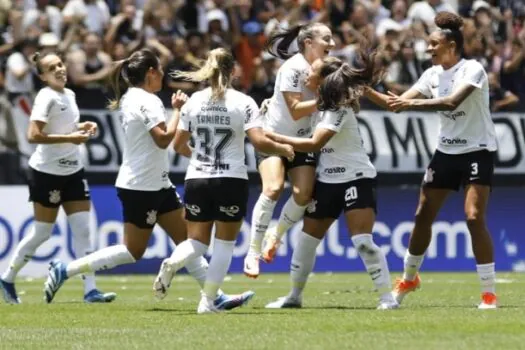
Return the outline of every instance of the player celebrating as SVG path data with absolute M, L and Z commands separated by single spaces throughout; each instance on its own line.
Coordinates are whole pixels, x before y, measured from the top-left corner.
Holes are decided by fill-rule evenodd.
M 134 53 L 128 58 L 118 63 L 111 76 L 112 83 L 116 98 L 110 105 L 111 109 L 119 109 L 121 113 L 121 122 L 125 133 L 123 159 L 116 182 L 117 192 L 123 207 L 124 229 L 124 244 L 110 246 L 66 265 L 58 261 L 52 262 L 45 286 L 45 298 L 48 303 L 52 301 L 58 290 L 66 280 L 72 276 L 88 271 L 96 271 L 134 262 L 142 257 L 145 251 L 154 226 L 157 222 L 168 233 L 175 243 L 182 242 L 186 237 L 186 224 L 183 217 L 183 209 L 175 189 L 169 179 L 169 164 L 167 148 L 172 141 L 178 124 L 180 109 L 188 97 L 179 91 L 172 96 L 173 117 L 167 124 L 163 104 L 155 94 L 161 89 L 164 74 L 158 58 L 152 51 L 144 49 Z M 240 305 L 253 296 L 252 291 L 245 295 L 230 297 L 219 292 L 214 301 L 217 308 L 229 309 Z M 187 260 L 186 269 L 202 286 L 206 275 L 207 263 L 203 257 Z
M 224 49 L 220 48 L 211 51 L 204 66 L 195 72 L 174 72 L 174 76 L 196 82 L 209 81 L 211 87 L 195 93 L 183 107 L 180 125 L 175 140 L 175 147 L 178 153 L 191 158 L 185 178 L 185 196 L 186 218 L 188 222 L 188 239 L 176 247 L 171 257 L 163 262 L 153 287 L 158 297 L 164 298 L 174 275 L 184 264 L 186 260 L 202 256 L 207 250 L 210 243 L 213 225 L 215 225 L 215 236 L 212 255 L 201 300 L 196 311 L 200 314 L 218 312 L 213 302 L 214 295 L 222 283 L 231 263 L 234 245 L 246 212 L 248 196 L 248 177 L 245 163 L 244 138 L 245 133 L 256 148 L 265 152 L 292 159 L 294 154 L 291 146 L 278 144 L 265 137 L 263 131 L 257 105 L 252 98 L 231 88 L 230 84 L 234 66 L 234 59 L 231 53 Z M 189 148 L 188 142 L 193 135 L 195 146 L 193 150 Z
M 488 77 L 481 64 L 474 60 L 461 59 L 463 37 L 460 29 L 463 22 L 460 16 L 447 12 L 439 12 L 435 18 L 435 23 L 441 29 L 430 34 L 428 51 L 431 55 L 434 66 L 425 71 L 417 83 L 400 97 L 390 93 L 389 97 L 371 92 L 377 101 L 397 112 L 405 110 L 438 111 L 441 123 L 441 127 L 437 148 L 431 160 L 424 177 L 415 218 L 415 225 L 411 234 L 408 249 L 405 256 L 403 278 L 396 284 L 393 293 L 399 304 L 407 294 L 420 287 L 420 279 L 418 274 L 424 255 L 432 237 L 431 225 L 451 190 L 457 191 L 463 185 L 465 189 L 465 212 L 482 289 L 480 309 L 493 309 L 497 307 L 495 291 L 495 268 L 491 236 L 487 230 L 485 217 L 494 168 L 494 153 L 497 149 L 495 128 L 490 115 Z
M 319 121 L 311 138 L 288 137 L 273 133 L 267 135 L 276 141 L 291 144 L 297 151 L 308 152 L 321 152 L 318 168 L 318 178 L 315 184 L 312 204 L 307 208 L 303 228 L 292 256 L 291 267 L 292 290 L 289 295 L 267 305 L 266 308 L 296 308 L 302 306 L 302 292 L 314 265 L 317 248 L 328 229 L 343 210 L 352 241 L 375 285 L 380 294 L 380 301 L 378 309 L 393 309 L 399 306 L 390 293 L 391 287 L 389 268 L 384 254 L 374 242 L 371 234 L 376 214 L 376 170 L 370 161 L 362 143 L 355 114 L 359 111 L 359 99 L 365 85 L 370 85 L 379 79 L 379 72 L 374 63 L 374 54 L 368 56 L 362 52 L 361 57 L 362 68 L 356 69 L 336 58 L 331 57 L 315 61 L 306 83 L 314 89 L 321 83 L 319 91 L 318 108 L 320 112 Z
M 81 160 L 79 145 L 87 141 L 97 130 L 97 124 L 92 122 L 79 123 L 79 110 L 76 103 L 74 92 L 65 87 L 67 79 L 67 69 L 60 57 L 54 53 L 41 54 L 37 53 L 32 57 L 40 78 L 47 86 L 38 91 L 30 118 L 28 133 L 29 142 L 38 144 L 29 161 L 29 172 L 28 176 L 30 199 L 33 203 L 35 221 L 29 234 L 22 239 L 11 260 L 9 266 L 0 279 L 0 288 L 7 303 L 18 304 L 20 300 L 17 295 L 14 282 L 18 273 L 32 257 L 38 247 L 50 238 L 61 205 L 65 210 L 73 235 L 73 248 L 75 255 L 79 258 L 87 254 L 91 249 L 89 220 L 91 203 L 89 190 Z M 116 293 L 102 293 L 97 289 L 93 273 L 85 273 L 83 277 L 84 283 L 84 302 L 111 302 L 116 298 Z
M 322 23 L 312 23 L 274 34 L 268 41 L 269 52 L 276 57 L 288 60 L 278 69 L 273 97 L 271 98 L 265 117 L 265 130 L 280 132 L 287 136 L 308 138 L 311 133 L 311 115 L 317 111 L 314 92 L 305 87 L 304 82 L 312 64 L 316 59 L 325 57 L 335 45 L 329 28 Z M 311 198 L 315 179 L 316 155 L 312 152 L 307 153 L 297 153 L 293 161 L 289 161 L 281 157 L 257 153 L 258 169 L 262 179 L 262 192 L 254 207 L 252 219 L 250 248 L 244 263 L 244 271 L 247 276 L 254 278 L 258 277 L 262 240 L 268 228 L 275 206 L 284 186 L 285 176 L 287 172 L 293 187 L 293 193 L 283 208 L 277 226 L 268 233 L 267 242 L 261 257 L 267 262 L 272 261 L 280 244 L 282 236 L 290 227 L 301 219 L 305 209 Z M 289 46 L 296 41 L 299 51 L 294 54 L 289 54 Z

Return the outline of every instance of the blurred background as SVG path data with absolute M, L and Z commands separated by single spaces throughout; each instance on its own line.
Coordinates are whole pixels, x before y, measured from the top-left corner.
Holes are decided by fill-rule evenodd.
M 32 210 L 25 185 L 25 171 L 33 146 L 27 143 L 25 135 L 34 96 L 41 86 L 29 59 L 35 51 L 59 51 L 68 65 L 69 86 L 76 94 L 82 120 L 97 121 L 100 131 L 83 149 L 87 175 L 93 198 L 93 239 L 97 248 L 120 242 L 122 229 L 121 210 L 113 185 L 122 155 L 122 135 L 117 115 L 105 109 L 110 93 L 105 83 L 113 61 L 122 59 L 139 48 L 148 47 L 158 52 L 166 73 L 174 69 L 191 70 L 214 47 L 230 48 L 237 59 L 234 87 L 254 97 L 258 104 L 272 95 L 277 70 L 282 62 L 263 51 L 266 38 L 275 30 L 313 21 L 327 23 L 332 29 L 336 46 L 331 54 L 349 62 L 353 61 L 359 42 L 365 39 L 377 49 L 387 73 L 385 80 L 375 89 L 401 93 L 410 87 L 430 64 L 426 49 L 426 37 L 435 29 L 433 20 L 436 13 L 445 10 L 460 14 L 464 18 L 465 58 L 481 61 L 489 75 L 491 106 L 499 143 L 495 180 L 488 221 L 496 247 L 496 260 L 498 269 L 525 271 L 525 239 L 523 233 L 525 205 L 525 2 L 521 0 L 482 1 L 446 0 L 194 0 L 0 0 L 0 268 L 4 267 L 11 253 L 32 223 Z M 370 156 L 379 172 L 379 212 L 376 226 L 377 240 L 386 252 L 393 270 L 400 270 L 418 197 L 418 188 L 426 166 L 436 146 L 439 121 L 434 113 L 409 113 L 395 114 L 381 110 L 363 99 L 359 120 L 361 133 Z M 435 237 L 425 264 L 425 269 L 454 271 L 473 269 L 472 251 L 463 213 L 462 191 L 451 197 L 433 227 Z M 318 252 L 317 271 L 360 271 L 362 267 L 342 221 L 334 224 Z M 49 259 L 59 257 L 67 261 L 73 257 L 70 233 L 62 216 L 51 240 L 40 248 L 30 265 L 22 271 L 30 275 L 42 274 Z M 150 242 L 150 249 L 141 263 L 116 272 L 156 272 L 161 258 L 171 253 L 171 244 L 158 229 Z M 302 226 L 298 224 L 291 229 L 275 263 L 264 267 L 264 271 L 287 271 L 296 233 Z M 188 94 L 203 89 L 202 85 L 172 79 L 166 74 L 163 90 L 158 94 L 168 109 L 171 94 L 179 88 Z M 247 250 L 250 218 L 249 214 L 237 243 L 232 271 L 242 271 L 242 259 Z M 246 143 L 246 151 L 251 183 L 250 209 L 261 191 L 251 145 Z M 171 153 L 171 176 L 181 195 L 187 161 Z

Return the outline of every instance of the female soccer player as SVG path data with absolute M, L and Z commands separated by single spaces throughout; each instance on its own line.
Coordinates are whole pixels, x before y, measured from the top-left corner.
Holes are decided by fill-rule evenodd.
M 482 289 L 480 309 L 493 309 L 497 307 L 495 291 L 495 268 L 492 241 L 486 225 L 485 217 L 494 168 L 494 154 L 497 149 L 495 130 L 491 117 L 489 106 L 489 91 L 487 75 L 480 63 L 474 60 L 466 60 L 461 58 L 463 39 L 460 29 L 463 22 L 460 16 L 447 12 L 439 12 L 435 18 L 435 23 L 440 29 L 431 34 L 427 51 L 431 54 L 433 66 L 427 70 L 413 87 L 400 96 L 392 95 L 387 97 L 370 91 L 373 99 L 397 112 L 405 110 L 438 111 L 441 123 L 441 127 L 437 148 L 428 166 L 423 181 L 415 217 L 415 225 L 411 234 L 408 249 L 405 256 L 403 278 L 396 283 L 393 293 L 399 304 L 407 294 L 420 287 L 419 270 L 432 237 L 431 227 L 434 220 L 449 193 L 453 190 L 457 192 L 462 185 L 465 189 L 465 212 Z
M 78 258 L 85 256 L 91 249 L 89 219 L 89 213 L 91 204 L 89 190 L 81 160 L 79 145 L 87 141 L 97 130 L 97 124 L 92 122 L 79 123 L 79 110 L 76 103 L 74 92 L 65 87 L 67 79 L 67 69 L 61 58 L 56 53 L 36 54 L 32 57 L 40 78 L 47 85 L 38 92 L 30 118 L 28 133 L 29 142 L 39 144 L 29 161 L 29 191 L 34 210 L 34 224 L 29 234 L 22 239 L 11 260 L 9 266 L 0 279 L 0 287 L 6 302 L 16 304 L 20 303 L 14 284 L 15 279 L 18 273 L 32 257 L 38 247 L 50 238 L 61 205 L 67 215 L 73 235 L 73 251 Z M 87 273 L 83 275 L 84 283 L 84 302 L 111 302 L 116 298 L 116 293 L 101 293 L 96 287 L 94 274 Z
M 143 49 L 132 54 L 128 59 L 118 62 L 111 76 L 111 80 L 116 97 L 109 108 L 121 111 L 121 122 L 125 134 L 123 158 L 116 182 L 117 193 L 122 203 L 124 224 L 124 244 L 110 246 L 66 265 L 58 261 L 52 263 L 45 286 L 45 299 L 50 303 L 61 285 L 69 278 L 80 273 L 112 268 L 119 265 L 132 263 L 141 258 L 145 251 L 154 226 L 157 222 L 168 234 L 176 244 L 186 239 L 186 225 L 183 215 L 183 206 L 169 178 L 169 164 L 167 148 L 172 141 L 177 127 L 181 107 L 188 97 L 179 91 L 172 96 L 173 118 L 167 123 L 162 101 L 154 94 L 161 89 L 164 74 L 158 58 L 151 50 Z M 219 292 L 213 300 L 218 308 L 232 308 L 240 305 L 253 296 L 253 291 L 241 296 L 230 297 Z M 187 260 L 186 269 L 202 286 L 206 275 L 207 263 L 203 257 Z
M 292 290 L 289 295 L 267 305 L 266 308 L 296 308 L 302 306 L 302 293 L 315 262 L 316 250 L 328 229 L 343 210 L 352 241 L 375 285 L 380 294 L 380 301 L 378 309 L 390 309 L 397 308 L 398 304 L 391 295 L 391 285 L 389 269 L 385 256 L 379 247 L 374 243 L 371 232 L 375 221 L 376 211 L 376 172 L 363 146 L 355 113 L 359 112 L 359 99 L 365 86 L 370 85 L 378 80 L 380 71 L 374 64 L 374 54 L 368 56 L 363 52 L 361 56 L 362 69 L 355 69 L 337 58 L 329 57 L 315 61 L 306 83 L 314 89 L 320 84 L 318 103 L 319 119 L 312 137 L 308 138 L 289 137 L 270 132 L 268 136 L 276 141 L 292 145 L 297 152 L 321 152 L 318 167 L 318 177 L 315 185 L 312 203 L 306 210 L 303 228 L 292 256 L 291 267 Z
M 213 225 L 215 225 L 215 236 L 212 255 L 201 300 L 197 308 L 198 313 L 210 313 L 218 311 L 213 302 L 214 296 L 222 283 L 231 263 L 234 245 L 246 212 L 248 196 L 248 177 L 245 162 L 244 144 L 245 132 L 255 148 L 270 154 L 276 154 L 291 160 L 294 155 L 292 146 L 276 143 L 265 137 L 255 101 L 250 97 L 231 88 L 231 82 L 234 65 L 234 59 L 231 53 L 224 49 L 220 48 L 211 51 L 204 66 L 195 72 L 175 72 L 174 76 L 197 82 L 208 81 L 211 86 L 202 91 L 194 93 L 182 109 L 180 125 L 175 138 L 175 148 L 178 153 L 191 158 L 185 178 L 185 196 L 186 218 L 188 222 L 188 239 L 176 247 L 171 257 L 163 262 L 153 288 L 159 298 L 164 298 L 176 271 L 180 269 L 187 260 L 202 256 L 207 250 L 210 243 Z M 192 136 L 194 141 L 194 150 L 190 149 L 188 143 Z
M 305 87 L 304 82 L 312 64 L 316 59 L 325 57 L 335 45 L 330 29 L 322 23 L 312 23 L 274 34 L 268 41 L 269 52 L 278 58 L 287 59 L 278 71 L 273 96 L 270 101 L 265 118 L 265 130 L 275 131 L 287 136 L 308 138 L 311 133 L 311 115 L 317 111 L 314 92 Z M 315 179 L 316 155 L 312 152 L 305 153 L 297 153 L 293 161 L 289 161 L 281 157 L 261 153 L 257 154 L 258 169 L 262 179 L 262 192 L 253 210 L 250 248 L 244 263 L 244 271 L 247 276 L 254 278 L 259 276 L 259 262 L 263 237 L 268 228 L 275 206 L 284 186 L 286 172 L 292 184 L 293 193 L 283 208 L 277 226 L 268 235 L 262 258 L 267 262 L 272 262 L 285 232 L 303 217 L 304 211 L 311 198 Z M 289 53 L 289 46 L 296 41 L 299 52 Z

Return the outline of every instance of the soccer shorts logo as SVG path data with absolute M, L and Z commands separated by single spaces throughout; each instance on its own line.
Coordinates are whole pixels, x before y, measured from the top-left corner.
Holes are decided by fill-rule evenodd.
M 146 223 L 149 225 L 155 225 L 155 224 L 157 221 L 157 211 L 155 210 L 151 210 L 146 213 Z
M 186 204 L 185 206 L 187 211 L 189 211 L 191 215 L 196 216 L 201 212 L 201 208 L 198 206 L 194 204 Z
M 238 213 L 240 209 L 238 206 L 234 205 L 234 206 L 225 207 L 220 205 L 219 210 L 224 213 L 228 216 L 233 217 Z
M 53 204 L 57 204 L 60 203 L 61 199 L 61 192 L 58 190 L 53 190 L 49 192 L 49 202 Z

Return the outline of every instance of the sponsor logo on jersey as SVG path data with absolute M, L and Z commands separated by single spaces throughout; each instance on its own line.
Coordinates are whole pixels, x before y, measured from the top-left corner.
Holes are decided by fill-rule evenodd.
M 348 112 L 344 109 L 343 109 L 338 112 L 338 116 L 336 121 L 334 125 L 337 127 L 340 126 L 344 118 Z
M 211 112 L 209 111 L 216 112 L 220 112 L 227 113 L 228 111 L 228 110 L 225 106 L 215 105 L 204 105 L 202 106 L 201 107 L 201 111 L 204 112 Z
M 322 148 L 321 151 L 321 153 L 328 154 L 334 153 L 336 151 L 332 148 Z
M 149 225 L 155 225 L 155 224 L 157 221 L 157 211 L 155 210 L 151 210 L 146 213 L 146 223 Z
M 78 166 L 79 162 L 78 160 L 69 160 L 64 158 L 60 158 L 58 162 L 60 167 L 74 167 Z
M 247 124 L 251 121 L 253 115 L 253 111 L 250 105 L 247 105 L 244 111 L 245 115 L 244 123 Z
M 294 72 L 291 78 L 291 83 L 294 88 L 297 88 L 299 84 L 299 80 L 301 73 L 299 70 L 294 70 Z
M 326 168 L 324 171 L 324 173 L 329 174 L 341 174 L 346 172 L 346 168 L 344 167 L 333 167 L 331 168 Z
M 445 117 L 454 121 L 456 121 L 457 118 L 461 117 L 465 117 L 466 115 L 467 114 L 463 111 L 459 111 L 455 112 L 444 112 L 443 114 Z
M 451 145 L 465 145 L 467 144 L 467 140 L 466 139 L 456 138 L 452 139 L 444 137 L 441 137 L 441 142 L 442 144 Z
M 232 217 L 236 217 L 234 216 L 239 213 L 240 208 L 238 206 L 234 205 L 233 206 L 229 206 L 227 207 L 223 206 L 219 206 L 219 210 L 224 213 L 228 216 Z
M 297 131 L 297 136 L 301 137 L 309 135 L 311 132 L 311 128 L 309 127 L 307 128 L 302 128 Z
M 143 121 L 143 123 L 146 125 L 150 123 L 150 120 L 147 114 L 148 114 L 147 108 L 143 105 L 139 108 L 144 118 Z

